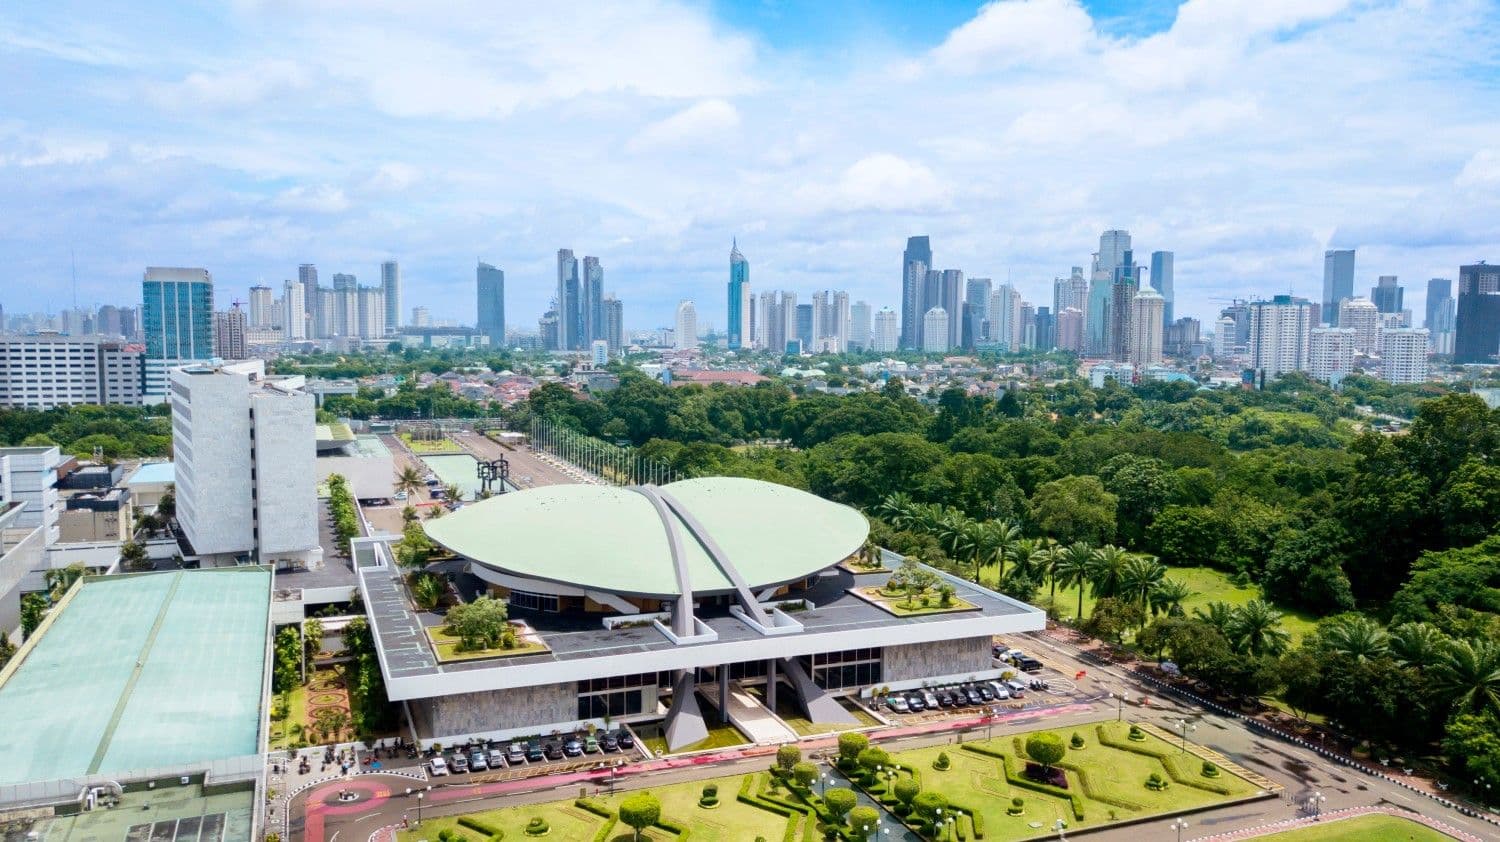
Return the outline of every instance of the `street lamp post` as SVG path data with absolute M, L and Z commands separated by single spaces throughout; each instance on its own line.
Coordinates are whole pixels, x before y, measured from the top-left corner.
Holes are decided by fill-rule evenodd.
M 416 793 L 417 803 L 417 825 L 420 825 L 422 821 L 422 817 L 421 812 L 424 795 L 426 793 L 420 792 Z
M 1183 831 L 1187 828 L 1189 824 L 1186 820 L 1179 818 L 1168 827 L 1176 831 L 1178 842 L 1181 842 Z
M 1065 840 L 1065 835 L 1066 823 L 1063 818 L 1056 819 L 1054 827 L 1057 832 L 1059 840 Z
M 1308 797 L 1307 804 L 1307 810 L 1315 819 L 1320 817 L 1323 804 L 1328 800 L 1321 792 L 1314 792 Z
M 1177 726 L 1181 733 L 1181 752 L 1185 754 L 1186 748 L 1186 736 L 1188 732 L 1196 730 L 1196 725 L 1191 723 L 1187 719 L 1177 720 Z

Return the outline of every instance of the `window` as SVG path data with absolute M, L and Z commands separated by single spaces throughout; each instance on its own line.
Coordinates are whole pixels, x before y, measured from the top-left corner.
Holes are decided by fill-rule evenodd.
M 508 601 L 511 606 L 546 612 L 559 612 L 559 601 L 557 595 L 542 594 L 516 590 L 512 590 Z
M 617 717 L 643 713 L 645 703 L 644 688 L 655 687 L 659 676 L 655 673 L 641 674 L 590 679 L 577 682 L 578 701 L 577 714 L 580 719 L 590 718 Z
M 810 656 L 803 656 L 799 659 L 805 669 L 809 670 L 814 682 L 825 689 L 832 690 L 866 686 L 879 683 L 882 679 L 881 660 L 882 651 L 879 647 L 824 653 L 816 653 Z

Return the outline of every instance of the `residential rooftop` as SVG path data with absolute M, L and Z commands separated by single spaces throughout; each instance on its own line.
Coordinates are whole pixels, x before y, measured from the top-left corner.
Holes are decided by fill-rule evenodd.
M 126 485 L 175 483 L 175 466 L 173 462 L 165 462 L 143 463 L 126 481 Z

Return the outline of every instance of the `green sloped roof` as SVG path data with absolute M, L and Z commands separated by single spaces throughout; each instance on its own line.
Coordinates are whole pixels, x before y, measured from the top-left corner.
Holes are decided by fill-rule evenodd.
M 647 497 L 626 489 L 585 485 L 545 486 L 494 497 L 423 525 L 432 540 L 477 563 L 520 576 L 617 593 L 670 597 L 680 594 L 665 526 Z M 790 487 L 750 479 L 717 477 L 682 481 L 662 487 L 703 527 L 752 588 L 794 580 L 826 568 L 858 549 L 868 534 L 868 523 L 858 511 Z M 692 589 L 699 593 L 726 592 L 733 586 L 685 524 L 673 514 L 667 520 L 681 540 Z

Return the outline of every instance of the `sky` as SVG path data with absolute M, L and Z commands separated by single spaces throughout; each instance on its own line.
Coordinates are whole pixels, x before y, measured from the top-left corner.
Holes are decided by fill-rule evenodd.
M 302 262 L 376 283 L 380 260 L 401 261 L 407 307 L 425 303 L 436 317 L 472 321 L 476 258 L 506 270 L 508 324 L 531 329 L 555 291 L 555 250 L 598 256 L 633 329 L 669 324 L 678 299 L 694 299 L 701 324 L 723 328 L 730 240 L 750 259 L 752 289 L 844 289 L 877 307 L 899 305 L 901 251 L 908 235 L 930 235 L 937 266 L 1015 283 L 1034 304 L 1051 304 L 1051 279 L 1087 262 L 1105 228 L 1129 229 L 1142 264 L 1154 249 L 1175 251 L 1177 313 L 1212 321 L 1225 298 L 1293 292 L 1319 300 L 1324 248 L 1357 248 L 1356 290 L 1395 273 L 1420 324 L 1426 279 L 1456 276 L 1458 264 L 1500 257 L 1500 7 L 1476 0 L 1002 0 L 990 4 L 837 0 L 599 0 L 526 3 L 503 0 L 237 0 L 220 3 L 11 0 L 0 8 L 0 303 L 9 312 L 55 311 L 79 303 L 136 303 L 145 265 L 202 266 L 212 271 L 221 307 L 259 281 L 278 287 Z

